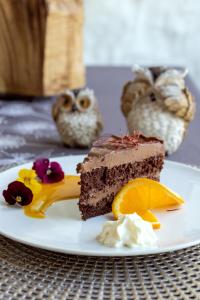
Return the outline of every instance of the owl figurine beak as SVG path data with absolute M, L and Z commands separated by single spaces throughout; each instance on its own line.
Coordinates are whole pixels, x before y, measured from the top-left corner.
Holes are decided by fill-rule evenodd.
M 78 111 L 77 106 L 74 104 L 73 103 L 71 110 L 73 112 L 74 112 Z

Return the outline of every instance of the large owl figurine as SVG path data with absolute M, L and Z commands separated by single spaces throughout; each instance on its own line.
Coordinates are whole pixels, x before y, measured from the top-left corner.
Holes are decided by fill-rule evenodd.
M 64 144 L 71 147 L 89 147 L 92 143 L 100 134 L 103 128 L 102 117 L 98 107 L 98 103 L 93 91 L 93 90 L 86 88 L 85 89 L 75 90 L 66 90 L 58 96 L 54 105 L 53 104 L 52 113 L 53 118 L 57 126 L 58 131 Z
M 121 99 L 121 108 L 126 118 L 129 131 L 131 133 L 135 130 L 139 130 L 148 136 L 155 136 L 164 140 L 166 153 L 171 154 L 177 150 L 183 139 L 189 123 L 193 119 L 195 112 L 195 104 L 193 96 L 186 86 L 184 78 L 187 72 L 185 70 L 181 70 L 157 67 L 147 68 L 142 68 L 137 65 L 134 69 L 134 80 L 129 82 L 124 86 Z

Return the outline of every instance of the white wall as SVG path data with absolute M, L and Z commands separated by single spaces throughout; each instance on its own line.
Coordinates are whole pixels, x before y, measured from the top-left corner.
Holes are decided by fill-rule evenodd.
M 190 72 L 198 83 L 200 75 L 200 0 L 101 0 L 85 0 L 85 62 L 89 65 L 133 65 L 134 63 L 147 64 L 159 64 L 182 65 L 188 66 Z

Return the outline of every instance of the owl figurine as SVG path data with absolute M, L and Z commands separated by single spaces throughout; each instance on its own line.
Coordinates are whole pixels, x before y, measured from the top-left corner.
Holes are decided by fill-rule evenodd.
M 144 68 L 137 66 L 133 70 L 135 78 L 124 86 L 121 98 L 121 109 L 126 118 L 129 132 L 131 133 L 135 130 L 141 131 L 148 136 L 155 136 L 163 140 L 165 145 L 166 153 L 170 154 L 176 151 L 182 142 L 190 121 L 192 120 L 195 114 L 195 102 L 193 96 L 186 86 L 184 79 L 187 73 L 186 70 L 179 70 L 171 68 L 154 67 L 150 68 Z
M 98 103 L 93 91 L 92 89 L 86 88 L 85 89 L 75 90 L 69 90 L 67 89 L 57 97 L 56 101 L 52 108 L 52 115 L 55 122 L 57 126 L 58 131 L 64 144 L 71 147 L 89 147 L 92 143 L 100 134 L 103 128 L 103 123 L 101 114 L 99 110 Z

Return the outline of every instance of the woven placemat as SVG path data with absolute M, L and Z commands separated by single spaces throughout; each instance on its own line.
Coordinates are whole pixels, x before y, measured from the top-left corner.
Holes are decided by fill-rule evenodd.
M 79 299 L 116 299 L 116 300 L 127 299 L 200 299 L 200 245 L 183 250 L 166 254 L 151 256 L 140 257 L 104 258 L 76 256 L 60 254 L 31 247 L 14 242 L 4 237 L 0 237 L 0 299 L 12 300 L 17 299 Z
M 67 255 L 52 252 L 35 248 L 17 243 L 0 235 L 0 299 L 10 300 L 27 299 L 25 300 L 56 299 L 70 299 L 113 299 L 120 300 L 125 299 L 129 300 L 138 299 L 200 299 L 200 245 L 186 249 L 165 254 L 145 256 L 116 258 L 100 257 L 90 257 Z

